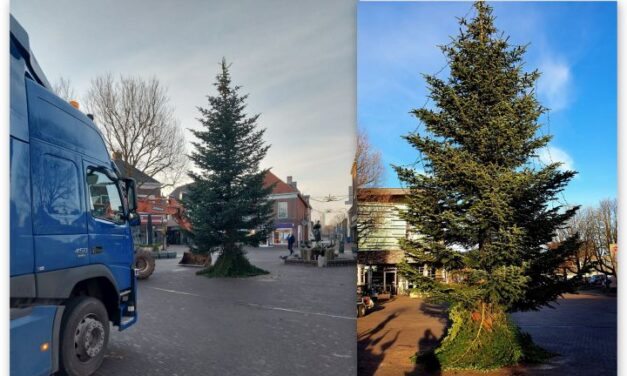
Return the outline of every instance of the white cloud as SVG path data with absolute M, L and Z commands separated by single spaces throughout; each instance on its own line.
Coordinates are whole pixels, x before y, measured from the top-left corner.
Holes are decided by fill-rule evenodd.
M 543 73 L 538 82 L 538 93 L 543 104 L 552 111 L 558 111 L 566 108 L 572 101 L 573 97 L 572 76 L 570 67 L 567 63 L 553 59 L 546 59 L 540 66 L 539 71 Z
M 560 167 L 561 170 L 574 170 L 574 162 L 571 156 L 565 151 L 559 148 L 552 146 L 548 146 L 548 147 L 541 149 L 538 154 L 538 157 L 541 163 L 548 165 L 548 164 L 558 162 L 563 163 Z

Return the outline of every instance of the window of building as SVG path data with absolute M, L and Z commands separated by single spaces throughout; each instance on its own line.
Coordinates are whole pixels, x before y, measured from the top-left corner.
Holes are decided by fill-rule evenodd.
M 94 218 L 98 218 L 118 223 L 123 222 L 123 206 L 117 184 L 102 172 L 98 171 L 89 170 L 87 174 L 87 180 L 90 197 L 90 210 L 91 214 Z
M 279 219 L 289 218 L 288 217 L 288 202 L 278 202 L 278 206 L 277 215 Z

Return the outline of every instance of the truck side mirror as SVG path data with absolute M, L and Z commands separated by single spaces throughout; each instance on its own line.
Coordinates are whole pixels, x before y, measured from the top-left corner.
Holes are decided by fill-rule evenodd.
M 131 212 L 128 217 L 128 221 L 130 226 L 139 226 L 141 222 L 140 221 L 140 215 L 134 212 Z
M 139 224 L 139 216 L 137 213 L 137 200 L 135 180 L 131 178 L 123 178 L 126 190 L 126 194 L 128 205 L 128 215 L 127 219 L 131 225 L 135 225 Z

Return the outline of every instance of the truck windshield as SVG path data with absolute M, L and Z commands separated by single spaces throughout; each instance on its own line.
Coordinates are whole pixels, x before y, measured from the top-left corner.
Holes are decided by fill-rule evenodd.
M 124 209 L 117 183 L 111 179 L 104 173 L 96 170 L 90 170 L 87 174 L 87 179 L 90 195 L 90 208 L 91 214 L 94 218 L 98 218 L 118 223 L 123 223 Z

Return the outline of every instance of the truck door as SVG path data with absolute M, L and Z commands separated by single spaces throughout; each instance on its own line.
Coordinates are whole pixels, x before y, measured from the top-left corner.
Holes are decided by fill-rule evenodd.
M 124 215 L 124 209 L 120 185 L 111 171 L 94 163 L 84 161 L 85 176 L 86 180 L 88 224 L 88 237 L 90 260 L 92 264 L 106 264 L 115 276 L 120 291 L 131 287 L 131 275 L 128 271 L 132 268 L 133 258 L 132 238 L 129 225 Z
M 83 186 L 80 180 L 82 174 L 80 169 L 81 161 L 77 154 L 55 146 L 33 139 L 31 143 L 31 174 L 33 193 L 33 225 L 36 269 L 38 273 L 86 265 L 90 262 L 87 250 L 87 234 L 83 195 Z M 30 187 L 21 187 L 22 190 Z

